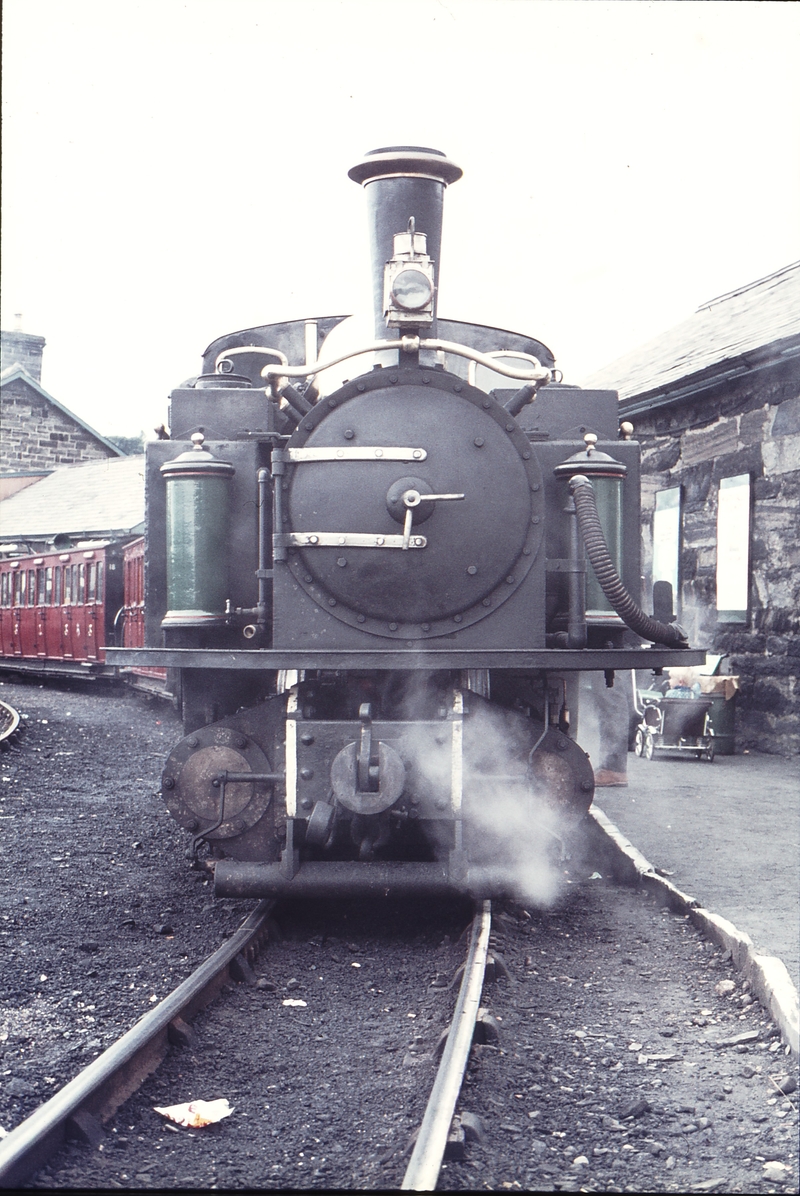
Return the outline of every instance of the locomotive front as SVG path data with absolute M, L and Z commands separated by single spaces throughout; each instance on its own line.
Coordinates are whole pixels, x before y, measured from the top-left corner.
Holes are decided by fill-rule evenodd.
M 674 623 L 648 618 L 629 594 L 638 591 L 639 451 L 627 428 L 619 433 L 615 392 L 588 392 L 556 383 L 551 351 L 530 336 L 438 318 L 436 306 L 443 192 L 462 172 L 437 150 L 395 146 L 373 152 L 349 172 L 366 189 L 372 244 L 376 340 L 352 355 L 351 379 L 329 394 L 317 390 L 320 345 L 342 316 L 257 327 L 220 338 L 205 351 L 204 373 L 172 394 L 171 439 L 148 446 L 147 649 L 117 653 L 120 662 L 169 666 L 179 683 L 186 736 L 166 761 L 162 791 L 171 813 L 193 836 L 193 855 L 214 873 L 218 895 L 417 892 L 537 893 L 537 876 L 588 810 L 594 789 L 591 763 L 577 743 L 577 680 L 580 670 L 613 670 L 700 661 Z

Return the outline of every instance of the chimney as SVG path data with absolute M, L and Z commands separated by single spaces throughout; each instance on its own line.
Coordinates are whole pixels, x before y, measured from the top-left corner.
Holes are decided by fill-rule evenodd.
M 374 150 L 348 172 L 350 178 L 364 186 L 367 193 L 372 263 L 375 327 L 376 339 L 386 339 L 387 331 L 384 315 L 384 266 L 393 256 L 394 235 L 408 230 L 410 218 L 414 219 L 416 232 L 425 234 L 427 238 L 427 252 L 433 260 L 437 287 L 441 241 L 443 194 L 446 186 L 460 179 L 463 172 L 440 151 L 424 147 L 396 146 Z M 436 337 L 435 306 L 434 320 L 426 335 Z
M 0 332 L 0 352 L 2 359 L 2 370 L 17 365 L 21 366 L 37 383 L 41 384 L 41 375 L 43 350 L 46 342 L 44 337 L 22 332 L 22 313 L 15 313 L 15 330 Z

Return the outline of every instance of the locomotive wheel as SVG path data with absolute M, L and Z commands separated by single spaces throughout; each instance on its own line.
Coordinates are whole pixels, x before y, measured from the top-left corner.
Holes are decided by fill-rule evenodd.
M 645 735 L 643 753 L 644 757 L 648 760 L 653 760 L 655 755 L 655 746 L 653 732 L 648 731 Z
M 645 744 L 644 734 L 641 728 L 637 727 L 635 735 L 634 746 L 634 751 L 637 757 L 642 757 L 644 752 L 644 742 Z

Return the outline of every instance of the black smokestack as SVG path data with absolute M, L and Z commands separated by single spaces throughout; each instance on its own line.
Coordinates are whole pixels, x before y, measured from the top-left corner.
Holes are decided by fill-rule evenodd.
M 406 232 L 410 218 L 414 218 L 416 231 L 427 235 L 427 254 L 433 259 L 437 292 L 441 244 L 443 196 L 445 186 L 458 180 L 464 172 L 440 151 L 428 148 L 411 146 L 383 147 L 372 151 L 348 172 L 349 177 L 366 187 L 369 214 L 375 324 L 376 339 L 385 339 L 387 334 L 383 305 L 385 263 L 393 257 L 393 238 L 396 233 Z M 436 337 L 436 315 L 428 336 Z

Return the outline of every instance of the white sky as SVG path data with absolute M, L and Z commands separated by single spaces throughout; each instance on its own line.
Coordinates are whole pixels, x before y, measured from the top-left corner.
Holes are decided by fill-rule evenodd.
M 4 0 L 4 182 L 3 329 L 22 311 L 24 330 L 46 336 L 42 385 L 104 435 L 139 433 L 166 419 L 167 392 L 197 369 L 204 346 L 225 331 L 278 320 L 369 309 L 364 196 L 345 173 L 369 148 L 400 143 L 435 146 L 464 167 L 464 178 L 446 192 L 439 312 L 442 316 L 504 326 L 543 339 L 573 382 L 688 316 L 700 303 L 800 259 L 800 5 L 792 3 L 594 2 L 574 0 L 230 0 Z

